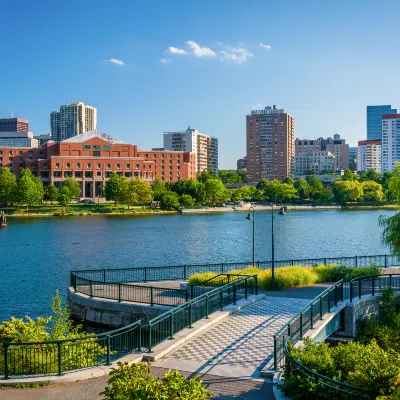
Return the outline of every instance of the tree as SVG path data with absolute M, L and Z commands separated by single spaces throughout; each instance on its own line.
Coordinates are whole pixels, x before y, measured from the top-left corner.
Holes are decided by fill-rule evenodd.
M 217 198 L 221 198 L 224 196 L 225 192 L 225 187 L 221 180 L 216 178 L 212 179 L 210 178 L 204 183 L 205 191 L 205 196 L 208 201 L 212 200 L 210 201 L 214 204 Z
M 344 173 L 344 175 L 339 178 L 338 179 L 338 180 L 347 181 L 354 181 L 359 179 L 358 175 L 354 174 L 355 173 L 348 168 L 347 168 Z
M 79 182 L 78 182 L 74 179 L 70 177 L 67 178 L 63 180 L 62 186 L 68 188 L 71 196 L 71 200 L 76 197 L 80 196 L 81 190 Z
M 218 176 L 222 181 L 225 184 L 238 184 L 243 182 L 241 177 L 236 170 L 219 170 L 218 172 Z
M 70 189 L 66 186 L 64 187 L 62 187 L 58 193 L 57 199 L 60 205 L 64 206 L 64 207 L 68 205 L 70 202 L 72 198 L 70 191 Z
M 141 363 L 129 365 L 128 361 L 124 363 L 118 362 L 118 368 L 111 370 L 107 386 L 101 394 L 104 395 L 104 400 L 129 400 L 170 399 L 193 400 L 207 400 L 214 394 L 205 388 L 198 375 L 188 380 L 178 371 L 167 370 L 161 379 L 150 374 L 150 368 L 149 364 Z
M 151 187 L 148 185 L 149 184 L 140 178 L 138 176 L 137 178 L 130 181 L 130 185 L 132 189 L 136 194 L 137 198 L 137 202 L 141 204 L 146 204 L 150 203 L 153 199 L 153 193 Z
M 59 196 L 58 190 L 56 186 L 52 184 L 48 185 L 44 188 L 45 195 L 44 193 L 44 198 L 51 201 L 51 204 L 58 199 L 58 194 Z
M 272 182 L 268 183 L 265 192 L 266 197 L 270 199 L 270 201 L 274 201 L 277 199 L 284 201 L 290 200 L 297 197 L 297 191 L 295 187 L 287 183 L 282 183 L 277 180 L 273 180 Z
M 181 205 L 182 206 L 188 208 L 192 208 L 194 205 L 194 201 L 193 197 L 187 194 L 184 194 L 180 196 L 179 201 Z
M 15 192 L 16 186 L 16 177 L 7 167 L 0 169 L 0 205 L 7 206 L 12 200 Z
M 281 182 L 284 183 L 294 186 L 294 180 L 289 176 L 288 176 Z
M 266 189 L 268 185 L 268 181 L 264 178 L 263 178 L 257 183 L 256 187 L 258 190 L 262 190 L 265 191 L 265 189 Z
M 322 191 L 324 188 L 322 181 L 314 174 L 313 174 L 306 177 L 306 180 L 309 186 L 309 194 L 312 200 L 317 200 L 319 195 Z
M 363 192 L 363 199 L 366 201 L 380 201 L 384 198 L 384 194 L 382 190 L 382 185 L 374 181 L 365 181 L 361 183 Z
M 370 169 L 366 171 L 363 171 L 359 177 L 360 182 L 370 181 L 374 181 L 378 183 L 381 183 L 381 176 L 379 173 L 372 169 Z
M 166 192 L 166 193 L 162 195 L 160 202 L 160 208 L 164 210 L 178 210 L 180 206 L 179 199 L 178 195 L 174 192 Z
M 111 176 L 110 174 L 110 179 L 106 182 L 104 191 L 107 202 L 111 200 L 114 201 L 116 205 L 119 198 L 120 185 L 121 177 L 116 171 L 112 171 Z
M 301 177 L 297 179 L 294 185 L 298 192 L 298 196 L 303 200 L 308 198 L 310 194 L 310 186 L 307 181 L 307 180 Z
M 204 183 L 208 180 L 213 179 L 218 179 L 214 171 L 207 171 L 203 170 L 202 172 L 197 174 L 197 180 Z
M 247 171 L 245 170 L 241 170 L 237 172 L 237 173 L 241 180 L 241 182 L 246 183 L 247 183 L 248 179 L 247 181 Z
M 156 201 L 160 201 L 163 194 L 165 194 L 167 191 L 165 184 L 161 178 L 157 178 L 152 182 L 151 187 L 152 189 L 154 194 L 154 198 Z
M 119 185 L 118 198 L 118 202 L 129 205 L 128 206 L 128 210 L 130 209 L 130 205 L 138 202 L 138 196 L 137 194 L 135 185 L 132 184 L 133 181 L 129 181 L 129 179 L 123 176 L 120 177 Z
M 26 204 L 27 208 L 42 201 L 44 194 L 44 190 L 42 182 L 35 176 L 32 173 L 29 169 L 24 168 L 20 170 L 20 177 L 17 184 L 16 189 L 16 200 L 21 204 Z
M 357 181 L 348 181 L 336 180 L 333 187 L 333 191 L 335 200 L 343 205 L 347 202 L 354 202 L 359 200 L 363 195 L 363 188 L 361 183 Z

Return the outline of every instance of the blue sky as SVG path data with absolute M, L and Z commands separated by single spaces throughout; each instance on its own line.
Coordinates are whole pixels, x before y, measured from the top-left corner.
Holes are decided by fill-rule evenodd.
M 8 117 L 13 106 L 15 116 L 29 119 L 31 130 L 36 134 L 47 133 L 49 129 L 49 113 L 63 104 L 78 100 L 98 108 L 98 129 L 146 149 L 162 146 L 163 131 L 186 129 L 189 125 L 219 138 L 220 168 L 235 168 L 237 159 L 245 154 L 245 116 L 254 106 L 275 104 L 295 117 L 297 138 L 313 138 L 340 133 L 352 146 L 365 137 L 365 107 L 372 104 L 391 104 L 395 108 L 400 108 L 400 81 L 398 77 L 400 58 L 398 50 L 400 2 L 383 0 L 319 1 L 160 0 L 126 1 L 85 0 L 80 2 L 0 0 L 1 29 L 0 40 L 0 117 Z

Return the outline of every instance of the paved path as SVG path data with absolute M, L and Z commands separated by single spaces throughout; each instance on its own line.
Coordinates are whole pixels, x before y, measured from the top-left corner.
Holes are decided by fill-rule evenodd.
M 273 359 L 273 334 L 308 303 L 308 299 L 274 297 L 269 296 L 229 317 L 218 324 L 192 339 L 164 358 L 154 363 L 153 366 L 178 369 L 194 373 L 209 374 L 227 377 L 259 378 L 261 369 L 272 367 Z
M 52 385 L 48 387 L 19 389 L 15 388 L 5 389 L 0 389 L 0 400 L 48 400 L 52 399 L 61 400 L 99 400 L 104 397 L 98 394 L 103 391 L 107 383 L 107 376 L 106 377 L 73 383 Z M 206 387 L 214 393 L 214 399 L 223 400 L 274 400 L 272 388 L 272 384 L 264 381 L 257 380 L 241 380 L 210 375 L 203 375 L 201 377 Z M 166 369 L 152 367 L 152 374 L 162 377 Z M 181 372 L 187 377 L 193 376 L 188 372 Z

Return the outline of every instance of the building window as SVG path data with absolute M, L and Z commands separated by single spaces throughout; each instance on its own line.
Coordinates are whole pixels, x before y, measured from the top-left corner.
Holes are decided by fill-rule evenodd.
M 126 172 L 124 173 L 125 177 L 129 177 L 128 178 L 132 176 L 132 173 L 130 172 Z
M 111 174 L 111 172 L 107 171 L 106 173 L 105 171 L 105 176 L 106 178 L 110 178 Z
M 130 164 L 127 164 L 126 168 L 127 166 L 127 169 L 130 169 Z
M 91 163 L 88 163 L 87 166 L 87 168 L 91 168 Z
M 110 169 L 111 169 L 111 164 L 107 164 L 107 168 Z
M 54 177 L 61 177 L 61 172 L 57 171 L 54 172 Z
M 72 177 L 72 172 L 70 171 L 65 171 L 64 173 L 64 177 L 67 178 L 68 177 Z
M 98 145 L 93 145 L 92 148 L 96 150 L 100 150 L 102 148 Z
M 10 157 L 13 153 L 12 151 L 9 151 L 9 152 Z
M 81 164 L 79 163 L 77 163 L 77 168 L 81 168 Z
M 101 171 L 97 171 L 97 174 L 95 174 L 99 177 L 101 177 L 102 174 Z
M 93 157 L 100 157 L 100 151 L 93 151 Z
M 83 144 L 82 149 L 90 149 L 91 148 L 90 145 L 84 145 Z
M 58 163 L 56 163 L 56 168 L 60 168 L 60 164 Z
M 153 154 L 153 158 L 155 159 L 156 158 L 156 154 Z
M 93 175 L 92 171 L 85 171 L 85 177 L 92 177 Z
M 98 170 L 99 169 L 101 169 L 101 164 L 99 162 L 97 165 Z
M 70 163 L 66 163 L 66 168 L 70 168 Z
M 75 178 L 81 178 L 82 176 L 82 172 L 80 171 L 75 171 Z
M 140 164 L 136 164 L 136 169 L 139 169 L 140 168 Z
M 120 164 L 117 164 L 117 169 L 120 169 Z
M 102 146 L 103 150 L 110 150 L 110 146 L 103 146 L 103 148 Z

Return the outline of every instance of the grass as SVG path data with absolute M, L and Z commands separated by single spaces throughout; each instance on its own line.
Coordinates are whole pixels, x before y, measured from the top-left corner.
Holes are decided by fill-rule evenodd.
M 292 266 L 275 268 L 275 290 L 285 290 L 293 287 L 308 286 L 319 283 L 338 281 L 342 279 L 349 281 L 357 277 L 368 275 L 379 275 L 381 270 L 378 266 L 372 265 L 368 267 L 348 267 L 336 264 L 331 265 L 303 266 Z M 245 274 L 252 275 L 257 274 L 258 283 L 258 287 L 265 290 L 272 290 L 272 273 L 271 269 L 266 270 L 262 270 L 253 266 L 250 266 L 244 269 L 228 271 L 231 274 Z M 203 273 L 196 273 L 189 278 L 189 284 L 193 285 L 197 285 L 217 275 L 215 272 L 207 272 Z

